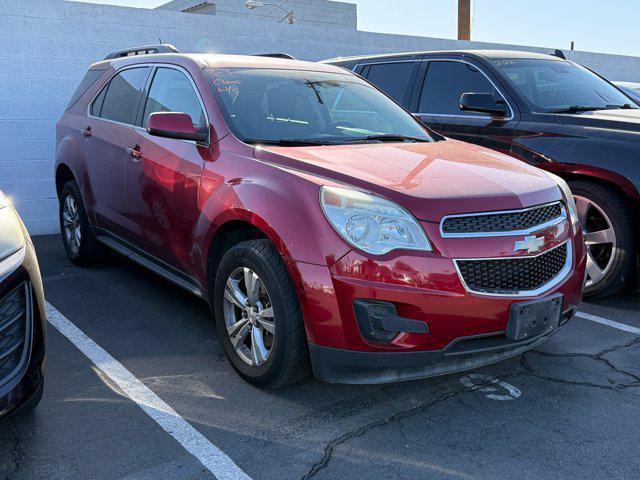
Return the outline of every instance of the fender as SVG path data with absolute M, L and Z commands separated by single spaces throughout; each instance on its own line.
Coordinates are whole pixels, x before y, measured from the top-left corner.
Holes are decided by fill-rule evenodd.
M 597 129 L 590 129 L 590 136 L 585 135 L 584 128 L 557 124 L 546 125 L 550 131 L 541 134 L 534 132 L 534 126 L 528 131 L 528 123 L 519 127 L 522 134 L 513 140 L 510 155 L 540 168 L 570 179 L 572 175 L 594 178 L 608 183 L 617 187 L 629 198 L 635 201 L 640 201 L 640 193 L 638 189 L 640 182 L 636 167 L 637 143 L 630 140 L 638 135 L 631 136 L 628 132 Z
M 556 174 L 566 179 L 570 179 L 572 176 L 576 176 L 596 178 L 620 188 L 628 197 L 636 201 L 640 201 L 640 194 L 636 186 L 626 177 L 610 170 L 591 165 L 575 164 L 549 163 L 547 164 L 540 164 L 539 167 Z
M 244 155 L 232 155 L 220 159 L 205 167 L 200 187 L 199 214 L 194 236 L 198 258 L 194 258 L 198 270 L 197 275 L 202 284 L 206 285 L 206 261 L 212 239 L 220 227 L 231 221 L 243 221 L 262 231 L 274 244 L 285 261 L 301 262 L 328 267 L 352 249 L 336 232 L 323 215 L 319 202 L 319 185 L 307 176 L 301 176 L 259 161 Z M 225 180 L 213 170 L 215 162 L 226 162 L 216 171 L 227 171 L 229 162 L 238 175 Z

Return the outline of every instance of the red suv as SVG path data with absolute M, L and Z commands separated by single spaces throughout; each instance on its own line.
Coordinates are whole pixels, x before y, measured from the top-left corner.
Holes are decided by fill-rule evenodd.
M 56 177 L 63 242 L 70 259 L 79 266 L 97 262 L 106 245 L 210 302 L 223 346 L 233 366 L 248 382 L 273 388 L 300 380 L 310 373 L 331 382 L 376 383 L 438 375 L 489 364 L 532 348 L 568 320 L 580 301 L 585 269 L 585 252 L 573 197 L 563 180 L 495 151 L 445 138 L 428 130 L 403 108 L 363 79 L 338 67 L 270 56 L 186 55 L 162 45 L 118 52 L 91 66 L 57 126 Z

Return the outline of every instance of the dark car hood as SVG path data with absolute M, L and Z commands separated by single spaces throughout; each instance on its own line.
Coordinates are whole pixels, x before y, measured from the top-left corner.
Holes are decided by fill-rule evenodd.
M 563 125 L 577 125 L 595 128 L 618 130 L 627 130 L 636 133 L 640 132 L 640 109 L 617 109 L 613 110 L 601 110 L 571 114 L 557 114 L 556 117 L 559 123 Z
M 317 178 L 317 183 L 327 183 L 323 179 L 355 186 L 388 198 L 402 205 L 422 220 L 439 221 L 444 214 L 475 212 L 519 208 L 554 201 L 560 199 L 560 192 L 553 180 L 542 171 L 498 152 L 459 141 L 449 140 L 430 143 L 361 144 L 353 145 L 306 147 L 266 147 L 254 150 L 256 158 Z

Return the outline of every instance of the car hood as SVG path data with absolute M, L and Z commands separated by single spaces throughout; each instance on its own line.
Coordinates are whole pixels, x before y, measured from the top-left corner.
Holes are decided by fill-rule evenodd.
M 640 132 L 640 109 L 618 109 L 614 110 L 600 110 L 570 114 L 557 114 L 556 117 L 559 123 L 563 125 L 575 125 L 606 129 L 621 130 L 626 130 L 637 133 Z
M 387 198 L 404 206 L 421 220 L 438 221 L 446 214 L 475 212 L 520 208 L 561 199 L 560 191 L 555 182 L 542 171 L 515 159 L 492 150 L 453 140 L 426 143 L 386 143 L 309 147 L 264 147 L 254 149 L 256 158 L 314 178 L 317 183 L 330 183 L 347 184 Z

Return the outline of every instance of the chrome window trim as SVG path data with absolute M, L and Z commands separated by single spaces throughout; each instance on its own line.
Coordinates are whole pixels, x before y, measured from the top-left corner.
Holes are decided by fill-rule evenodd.
M 150 78 L 148 77 L 145 86 L 145 90 L 148 82 L 151 87 L 155 74 L 154 67 L 159 68 L 168 68 L 177 70 L 184 74 L 190 82 L 199 102 L 204 114 L 207 128 L 207 144 L 210 144 L 210 123 L 207 111 L 199 91 L 190 73 L 185 69 L 178 65 L 166 63 L 143 63 L 128 65 L 116 70 L 105 82 L 91 99 L 87 105 L 86 114 L 88 118 L 90 118 L 132 128 L 136 130 L 146 132 L 146 128 L 136 125 L 121 122 L 91 115 L 91 107 L 96 99 L 116 75 L 126 70 L 135 68 L 146 67 L 151 67 L 150 75 L 154 76 Z M 143 100 L 146 106 L 146 100 L 148 96 L 148 92 L 143 91 Z M 174 139 L 181 141 L 196 144 L 196 142 L 189 140 Z
M 520 209 L 504 210 L 500 211 L 478 212 L 463 214 L 452 214 L 443 216 L 439 225 L 439 231 L 442 238 L 470 238 L 493 237 L 527 235 L 559 224 L 568 219 L 566 208 L 563 202 L 559 200 L 558 201 L 550 202 Z M 523 230 L 519 230 L 496 232 L 479 232 L 457 233 L 444 233 L 443 228 L 444 222 L 450 218 L 458 218 L 484 216 L 499 215 L 524 212 L 550 206 L 556 204 L 560 204 L 561 210 L 561 216 L 541 224 Z
M 456 118 L 472 118 L 486 120 L 490 120 L 495 117 L 487 115 L 479 115 L 473 114 L 467 115 L 445 114 L 423 113 L 415 113 L 415 115 L 430 117 Z
M 501 297 L 523 297 L 538 296 L 546 292 L 556 286 L 567 277 L 571 270 L 573 265 L 573 253 L 571 240 L 569 239 L 550 249 L 535 255 L 531 255 L 504 257 L 470 258 L 452 259 L 459 278 L 466 291 L 475 295 Z M 511 293 L 502 293 L 484 292 L 471 289 L 467 284 L 458 266 L 458 261 L 480 261 L 503 260 L 511 260 L 515 259 L 520 260 L 534 258 L 547 254 L 558 248 L 562 247 L 563 245 L 567 245 L 567 255 L 564 266 L 556 276 L 551 279 L 545 284 L 533 290 L 522 290 Z
M 414 59 L 397 60 L 389 61 L 371 61 L 362 63 L 358 63 L 353 67 L 352 71 L 356 71 L 360 67 L 364 67 L 374 65 L 386 64 L 405 63 L 420 63 L 424 60 L 420 58 L 416 58 Z
M 484 71 L 481 67 L 464 59 L 456 58 L 423 58 L 422 62 L 433 62 L 444 61 L 464 63 L 475 68 L 487 79 L 500 95 L 509 109 L 510 115 L 503 117 L 493 117 L 489 115 L 485 115 L 469 114 L 471 115 L 459 114 L 421 113 L 416 113 L 416 115 L 429 116 L 456 118 L 467 118 L 492 119 L 497 121 L 506 122 L 515 119 L 515 112 L 504 93 L 488 75 Z M 421 86 L 420 99 L 422 96 L 422 91 L 424 84 Z M 428 74 L 428 68 L 424 79 L 426 81 Z

